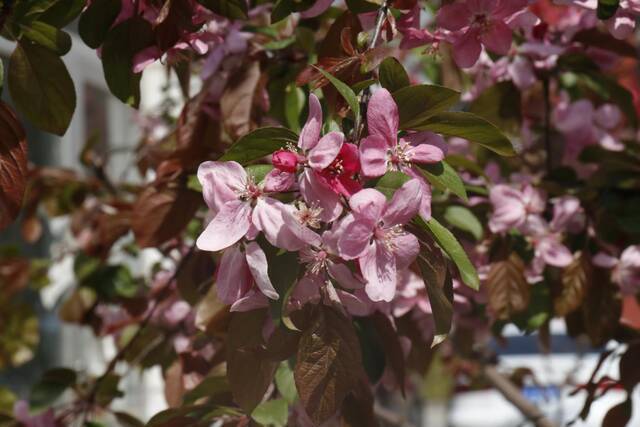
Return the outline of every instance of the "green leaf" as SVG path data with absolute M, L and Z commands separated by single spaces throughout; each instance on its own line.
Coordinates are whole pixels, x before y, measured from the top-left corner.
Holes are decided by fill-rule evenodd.
M 272 10 L 271 15 L 271 22 L 272 24 L 280 21 L 288 17 L 291 13 L 296 12 L 300 12 L 305 10 L 309 8 L 313 5 L 315 0 L 278 0 L 275 4 Z
M 56 368 L 45 372 L 40 380 L 32 387 L 29 399 L 30 405 L 33 409 L 39 409 L 51 406 L 62 394 L 67 389 L 75 385 L 77 376 L 75 371 L 65 368 Z
M 76 19 L 80 14 L 85 5 L 86 1 L 82 0 L 58 0 L 41 14 L 38 19 L 43 22 L 45 22 L 57 28 L 64 28 Z
M 257 165 L 250 165 L 245 168 L 248 174 L 254 178 L 254 182 L 258 183 L 262 182 L 268 173 L 273 169 L 273 165 L 263 164 Z
M 251 417 L 257 422 L 263 425 L 268 426 L 283 427 L 287 424 L 288 414 L 288 404 L 286 400 L 282 399 L 276 399 L 274 400 L 269 400 L 262 403 L 255 408 L 251 414 Z
M 294 404 L 298 398 L 297 391 L 295 385 L 294 375 L 287 361 L 280 362 L 280 364 L 275 374 L 275 382 L 279 392 L 289 404 Z
M 121 0 L 93 0 L 88 7 L 81 15 L 78 24 L 78 31 L 83 41 L 91 48 L 96 49 L 102 45 L 108 33 L 119 13 L 121 8 Z
M 154 34 L 150 23 L 137 15 L 120 23 L 109 31 L 102 46 L 102 62 L 105 79 L 113 95 L 128 105 L 137 108 L 140 100 L 140 81 L 142 73 L 133 73 L 133 56 L 154 42 Z
M 296 132 L 300 132 L 300 115 L 305 103 L 305 95 L 303 90 L 298 87 L 294 81 L 286 87 L 285 102 L 285 115 L 289 128 Z
M 619 7 L 620 0 L 598 0 L 597 9 L 597 15 L 599 19 L 604 20 L 608 19 L 614 16 Z
M 445 161 L 431 164 L 424 164 L 420 166 L 421 171 L 432 185 L 441 190 L 447 189 L 457 196 L 466 201 L 468 200 L 465 188 L 463 182 L 455 170 Z
M 504 81 L 496 84 L 483 91 L 471 104 L 468 111 L 481 117 L 492 123 L 502 130 L 512 134 L 517 134 L 520 132 L 521 114 L 521 97 L 519 89 L 510 81 Z
M 212 398 L 218 395 L 229 391 L 229 384 L 227 378 L 223 376 L 212 376 L 206 378 L 194 388 L 185 394 L 182 401 L 186 404 L 191 404 L 204 397 L 208 398 Z
M 413 220 L 423 228 L 431 233 L 438 244 L 449 256 L 458 268 L 462 281 L 468 286 L 473 289 L 478 290 L 480 285 L 478 274 L 473 264 L 472 264 L 463 248 L 452 233 L 433 218 L 426 222 L 419 218 Z
M 395 57 L 388 57 L 380 63 L 379 72 L 380 85 L 391 92 L 395 92 L 410 85 L 409 77 L 401 63 Z
M 393 171 L 389 171 L 378 180 L 375 184 L 375 189 L 379 191 L 385 195 L 389 200 L 393 195 L 398 188 L 411 179 L 410 177 L 405 174 L 401 172 Z
M 69 52 L 72 44 L 69 34 L 46 23 L 39 21 L 35 21 L 27 27 L 23 27 L 23 35 L 28 39 L 44 47 L 61 56 Z
M 445 220 L 451 225 L 469 233 L 474 236 L 476 240 L 481 240 L 483 235 L 483 229 L 482 225 L 476 216 L 467 207 L 453 205 L 446 208 L 444 215 Z
M 393 93 L 393 96 L 398 107 L 400 119 L 399 122 L 400 129 L 414 129 L 414 127 L 430 117 L 440 112 L 447 110 L 458 102 L 460 94 L 456 91 L 442 86 L 434 85 L 417 85 L 405 87 Z
M 28 42 L 19 42 L 10 59 L 8 74 L 8 85 L 13 100 L 18 110 L 23 114 L 36 126 L 45 131 L 60 135 L 65 133 L 70 123 L 76 104 L 76 96 L 73 82 L 64 63 L 56 54 L 44 47 Z
M 210 10 L 219 15 L 232 19 L 248 19 L 248 14 L 247 2 L 244 0 L 198 0 L 198 2 Z
M 349 106 L 356 117 L 360 115 L 360 107 L 358 98 L 354 91 L 346 84 L 335 77 L 329 73 L 320 68 L 314 67 L 326 78 L 331 82 L 341 95 L 346 101 Z
M 422 131 L 426 130 L 438 133 L 450 137 L 460 137 L 479 144 L 503 156 L 511 156 L 515 155 L 514 148 L 509 140 L 496 126 L 482 118 L 472 113 L 466 112 L 441 112 L 430 117 L 413 126 L 412 129 Z
M 284 147 L 288 143 L 296 144 L 298 139 L 298 135 L 290 130 L 282 127 L 263 127 L 255 130 L 243 136 L 230 147 L 225 154 L 221 157 L 220 161 L 236 161 L 244 165 L 250 162 L 261 158 L 274 152 Z
M 418 263 L 431 305 L 435 326 L 435 332 L 432 347 L 437 345 L 446 339 L 450 331 L 453 317 L 453 288 L 451 276 L 447 268 L 447 264 L 440 250 L 431 242 L 422 242 L 422 250 L 418 259 Z
M 347 7 L 349 11 L 355 14 L 358 14 L 377 11 L 380 7 L 380 5 L 364 0 L 346 0 Z

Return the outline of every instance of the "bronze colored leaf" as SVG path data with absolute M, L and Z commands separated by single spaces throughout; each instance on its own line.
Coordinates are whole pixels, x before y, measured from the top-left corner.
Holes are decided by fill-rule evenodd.
M 258 62 L 253 62 L 244 65 L 241 71 L 232 76 L 220 100 L 220 104 L 222 113 L 224 127 L 234 140 L 250 131 L 251 129 L 251 114 L 253 107 L 253 100 L 260 77 L 260 67 Z
M 159 188 L 152 185 L 143 191 L 133 206 L 133 214 L 131 225 L 138 244 L 142 247 L 152 247 L 157 246 L 174 237 L 182 231 L 193 217 L 201 201 L 201 197 L 198 193 L 182 187 L 177 188 L 166 186 Z
M 592 277 L 593 269 L 587 255 L 583 253 L 577 253 L 570 265 L 563 270 L 561 280 L 562 284 L 562 288 L 559 295 L 554 299 L 554 306 L 556 315 L 561 316 L 565 316 L 580 307 L 584 299 Z
M 232 394 L 235 401 L 243 410 L 249 413 L 260 403 L 273 379 L 278 363 L 267 358 L 262 333 L 263 326 L 266 319 L 266 310 L 262 309 L 245 312 L 239 312 L 233 313 L 229 327 L 227 343 L 227 373 Z
M 516 253 L 512 253 L 507 259 L 492 263 L 487 279 L 489 302 L 489 306 L 497 318 L 503 320 L 507 320 L 512 315 L 526 309 L 530 300 L 530 285 L 528 284 L 524 275 L 524 263 Z
M 294 374 L 295 381 L 298 392 L 305 409 L 310 418 L 318 425 L 322 424 L 335 415 L 340 408 L 347 395 L 355 389 L 362 374 L 362 357 L 357 336 L 350 320 L 346 318 L 334 309 L 320 305 L 316 313 L 315 318 L 308 329 L 304 331 L 299 343 L 297 358 Z
M 630 394 L 636 385 L 640 382 L 640 366 L 638 362 L 640 359 L 640 342 L 635 342 L 630 344 L 626 351 L 622 356 L 619 363 L 620 379 L 621 383 Z
M 25 132 L 12 110 L 4 103 L 0 101 L 0 230 L 6 228 L 17 216 L 21 207 L 26 187 L 27 173 L 27 149 Z
M 586 333 L 590 339 L 593 346 L 598 347 L 603 345 L 613 337 L 619 328 L 619 322 L 622 306 L 621 299 L 617 287 L 610 280 L 609 271 L 605 269 L 594 268 L 592 275 L 592 286 L 588 289 L 587 294 L 581 308 L 582 320 L 583 320 Z
M 623 402 L 618 404 L 610 409 L 605 416 L 602 423 L 602 427 L 627 427 L 632 415 L 632 402 L 629 398 Z

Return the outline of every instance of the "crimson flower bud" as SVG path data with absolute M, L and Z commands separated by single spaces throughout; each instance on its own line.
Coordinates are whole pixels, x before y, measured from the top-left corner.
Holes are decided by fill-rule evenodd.
M 296 170 L 298 162 L 298 155 L 290 151 L 281 149 L 275 152 L 272 157 L 272 163 L 274 167 L 284 172 L 294 173 Z

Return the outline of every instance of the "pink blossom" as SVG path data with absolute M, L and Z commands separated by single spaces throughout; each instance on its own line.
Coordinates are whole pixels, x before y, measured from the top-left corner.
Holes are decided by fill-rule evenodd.
M 390 93 L 385 89 L 379 89 L 373 94 L 367 108 L 367 119 L 369 134 L 360 144 L 360 156 L 363 174 L 368 177 L 378 177 L 383 175 L 388 171 L 401 171 L 418 180 L 421 186 L 424 197 L 420 207 L 420 214 L 427 221 L 431 216 L 430 186 L 414 164 L 425 164 L 436 163 L 443 160 L 444 152 L 438 145 L 445 145 L 441 137 L 430 132 L 417 132 L 398 138 L 399 117 L 398 108 Z
M 348 197 L 360 189 L 361 185 L 354 176 L 360 171 L 360 165 L 357 148 L 354 144 L 344 143 L 344 135 L 340 132 L 330 132 L 321 138 L 322 116 L 322 108 L 318 99 L 315 95 L 311 94 L 309 98 L 309 115 L 299 137 L 298 148 L 302 153 L 295 152 L 294 146 L 287 149 L 290 153 L 287 158 L 290 165 L 285 168 L 280 162 L 286 157 L 282 151 L 276 152 L 276 169 L 267 176 L 269 180 L 277 178 L 290 184 L 294 183 L 297 168 L 293 168 L 293 156 L 295 156 L 297 165 L 303 164 L 307 166 L 298 178 L 300 192 L 307 203 L 322 208 L 321 217 L 324 221 L 330 221 L 339 217 L 342 212 L 342 207 L 340 196 Z
M 420 7 L 417 3 L 415 7 L 400 17 L 397 22 L 397 30 L 404 36 L 400 44 L 400 49 L 410 49 L 430 44 L 436 44 L 440 41 L 441 37 L 440 35 L 431 33 L 429 30 L 420 28 Z
M 489 222 L 489 227 L 493 233 L 497 233 L 506 232 L 513 228 L 518 228 L 524 226 L 528 220 L 544 211 L 545 205 L 545 201 L 543 196 L 540 192 L 529 185 L 525 185 L 522 191 L 516 189 L 505 184 L 501 184 L 493 187 L 490 192 L 490 200 L 493 206 L 493 210 Z
M 422 186 L 418 180 L 412 179 L 395 192 L 392 200 L 388 202 L 383 194 L 373 189 L 364 189 L 354 195 L 349 201 L 352 213 L 342 220 L 340 236 L 338 242 L 338 248 L 341 256 L 345 259 L 357 259 L 363 276 L 367 282 L 365 290 L 371 301 L 391 301 L 395 294 L 398 270 L 405 268 L 415 259 L 419 250 L 419 243 L 415 236 L 404 231 L 403 226 L 418 213 L 422 191 Z
M 27 402 L 23 400 L 20 400 L 15 402 L 13 410 L 15 419 L 25 427 L 58 427 L 59 425 L 56 421 L 54 412 L 52 408 L 50 408 L 38 415 L 29 415 L 29 406 Z
M 266 297 L 272 299 L 278 299 L 279 295 L 273 286 L 268 275 L 268 269 L 266 255 L 257 243 L 252 242 L 245 245 L 234 245 L 226 249 L 222 256 L 216 276 L 216 284 L 217 296 L 223 303 L 232 305 L 231 311 L 245 311 L 251 307 L 262 306 L 266 305 Z M 263 297 L 258 297 L 254 288 L 255 284 L 258 289 Z
M 437 22 L 440 27 L 451 32 L 449 38 L 453 44 L 453 56 L 456 63 L 461 67 L 466 68 L 470 67 L 477 61 L 483 45 L 492 52 L 503 55 L 507 54 L 511 46 L 512 36 L 512 31 L 505 22 L 510 17 L 527 6 L 527 0 L 465 0 L 443 6 L 439 11 L 437 17 Z
M 319 237 L 305 227 L 292 227 L 293 221 L 287 221 L 285 217 L 293 215 L 295 208 L 267 196 L 262 186 L 254 182 L 253 177 L 248 175 L 242 166 L 236 162 L 216 162 L 211 161 L 202 163 L 198 170 L 198 178 L 203 188 L 203 194 L 206 202 L 213 214 L 213 218 L 198 238 L 196 244 L 200 250 L 215 251 L 227 248 L 246 236 L 250 238 L 255 237 L 258 231 L 262 231 L 269 242 L 277 247 L 289 250 L 298 250 L 307 243 L 314 241 Z
M 614 257 L 605 253 L 601 252 L 595 255 L 592 261 L 599 267 L 612 269 L 611 278 L 613 282 L 619 285 L 622 293 L 628 295 L 636 295 L 640 289 L 640 245 L 634 245 L 626 248 L 622 253 L 619 258 Z
M 553 199 L 550 201 L 553 205 L 553 217 L 550 226 L 551 229 L 557 231 L 567 231 L 571 233 L 578 233 L 584 229 L 586 218 L 584 210 L 580 204 L 580 200 L 575 197 L 571 196 L 565 196 Z

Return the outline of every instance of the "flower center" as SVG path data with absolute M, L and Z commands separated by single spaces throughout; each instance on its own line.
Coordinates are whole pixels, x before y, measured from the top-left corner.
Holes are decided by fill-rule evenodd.
M 320 219 L 319 217 L 323 209 L 314 203 L 310 207 L 300 200 L 297 204 L 297 210 L 294 214 L 299 222 L 303 225 L 313 228 L 320 228 Z
M 384 227 L 382 223 L 381 223 L 376 227 L 374 235 L 376 240 L 384 245 L 387 250 L 394 252 L 397 248 L 396 239 L 404 234 L 404 230 L 402 226 L 398 224 L 391 227 Z
M 411 148 L 410 144 L 403 140 L 400 140 L 394 147 L 390 149 L 388 155 L 389 161 L 389 165 L 390 169 L 395 171 L 399 171 L 404 168 L 409 167 L 411 162 L 411 155 L 408 150 Z
M 247 182 L 245 183 L 243 188 L 237 191 L 238 196 L 242 201 L 254 200 L 261 196 L 263 193 L 261 188 L 255 183 L 255 178 L 250 175 L 247 178 Z
M 316 275 L 323 271 L 327 268 L 328 258 L 327 253 L 323 250 L 318 250 L 308 247 L 301 249 L 299 257 L 300 262 L 307 265 L 307 271 L 315 275 Z
M 344 172 L 343 160 L 338 156 L 329 166 L 325 169 L 328 174 L 332 176 L 339 176 L 343 174 Z

